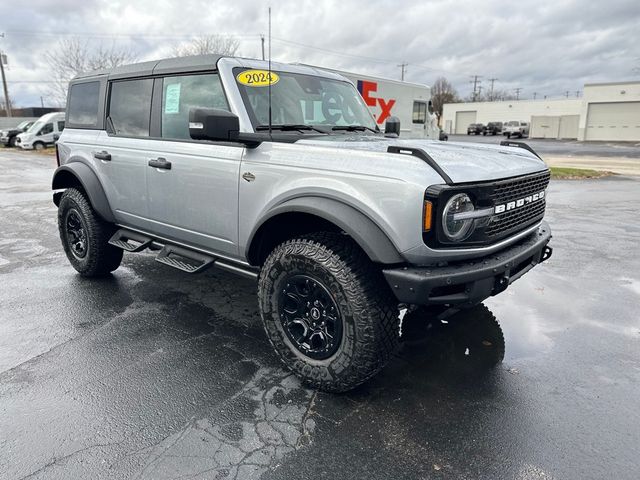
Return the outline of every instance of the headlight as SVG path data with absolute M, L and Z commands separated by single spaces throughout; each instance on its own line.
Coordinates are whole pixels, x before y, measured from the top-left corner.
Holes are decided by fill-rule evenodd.
M 473 215 L 467 215 L 475 210 L 475 208 L 469 196 L 464 194 L 457 194 L 450 198 L 443 211 L 442 224 L 443 231 L 448 240 L 455 242 L 462 241 L 470 235 L 473 229 L 474 223 Z

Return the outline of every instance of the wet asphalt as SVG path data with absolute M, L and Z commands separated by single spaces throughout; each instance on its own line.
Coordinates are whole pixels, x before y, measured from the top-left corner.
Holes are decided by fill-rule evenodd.
M 640 268 L 638 208 L 640 201 L 640 179 L 619 177 L 588 181 L 554 181 L 550 187 L 547 219 L 552 225 L 554 256 L 487 303 L 502 325 L 506 341 L 505 361 L 492 370 L 456 362 L 448 352 L 446 335 L 407 344 L 381 374 L 357 390 L 341 395 L 318 393 L 305 388 L 281 366 L 262 332 L 253 282 L 214 269 L 194 277 L 154 262 L 150 254 L 126 254 L 123 264 L 109 279 L 89 280 L 79 277 L 67 262 L 57 237 L 56 214 L 48 187 L 55 162 L 50 156 L 0 150 L 0 479 L 150 478 L 249 479 L 420 479 L 636 479 L 640 477 Z

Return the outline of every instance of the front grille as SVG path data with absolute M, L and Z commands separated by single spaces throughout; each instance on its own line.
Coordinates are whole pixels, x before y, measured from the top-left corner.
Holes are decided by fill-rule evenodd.
M 547 201 L 543 199 L 536 202 L 505 212 L 493 215 L 484 231 L 487 240 L 492 240 L 510 233 L 524 228 L 543 218 Z M 494 188 L 491 197 L 494 205 L 504 204 L 546 190 L 550 180 L 550 171 L 539 174 L 533 175 L 522 178 L 499 183 Z
M 547 190 L 550 179 L 550 172 L 546 170 L 541 172 L 510 179 L 471 185 L 465 185 L 445 186 L 427 193 L 437 204 L 437 218 L 442 218 L 442 211 L 448 199 L 457 193 L 464 192 L 470 194 L 478 209 L 495 207 L 499 205 L 504 205 L 508 207 L 509 202 L 514 202 Z M 499 213 L 495 213 L 475 229 L 471 236 L 462 242 L 457 243 L 449 241 L 443 233 L 441 225 L 439 225 L 434 235 L 427 233 L 423 237 L 426 244 L 434 248 L 451 247 L 457 247 L 461 248 L 494 244 L 503 239 L 516 234 L 542 220 L 545 212 L 546 200 L 545 198 Z
M 550 177 L 550 171 L 539 174 L 497 184 L 493 190 L 492 198 L 496 204 L 506 203 L 511 200 L 522 198 L 528 195 L 539 192 L 546 189 L 549 183 Z

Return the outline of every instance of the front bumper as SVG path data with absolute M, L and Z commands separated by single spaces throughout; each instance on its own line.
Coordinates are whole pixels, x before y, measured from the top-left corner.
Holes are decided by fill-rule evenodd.
M 512 283 L 540 263 L 551 257 L 552 249 L 547 246 L 551 238 L 551 232 L 547 223 L 543 221 L 537 231 L 518 243 L 490 256 L 474 260 L 452 263 L 443 267 L 406 267 L 383 270 L 383 274 L 400 303 L 419 305 L 436 305 L 449 304 L 463 306 L 474 306 L 487 298 L 502 292 Z

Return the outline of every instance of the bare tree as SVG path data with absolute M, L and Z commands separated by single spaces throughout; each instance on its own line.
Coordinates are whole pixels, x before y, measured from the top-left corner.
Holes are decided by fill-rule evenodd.
M 93 46 L 87 41 L 76 38 L 67 38 L 59 41 L 58 45 L 53 48 L 46 53 L 46 59 L 51 71 L 53 85 L 50 90 L 50 95 L 59 106 L 65 105 L 69 79 L 70 80 L 80 73 L 95 70 L 112 68 L 136 61 L 137 55 L 128 48 L 119 48 L 114 45 L 108 46 L 101 44 Z
M 177 57 L 206 54 L 235 55 L 239 47 L 240 41 L 232 36 L 228 36 L 214 34 L 210 35 L 201 35 L 192 39 L 189 43 L 178 45 L 173 48 L 173 55 Z
M 435 114 L 436 114 L 438 126 L 443 113 L 443 105 L 446 103 L 455 103 L 460 101 L 457 92 L 451 83 L 445 77 L 438 77 L 431 87 L 431 96 Z

